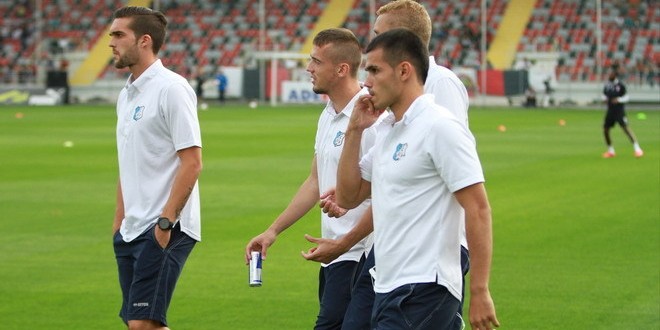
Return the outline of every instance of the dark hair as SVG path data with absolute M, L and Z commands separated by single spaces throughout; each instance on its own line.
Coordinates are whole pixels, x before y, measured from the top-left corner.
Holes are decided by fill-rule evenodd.
M 343 28 L 331 28 L 320 31 L 314 38 L 313 45 L 320 47 L 330 44 L 334 45 L 329 51 L 328 55 L 334 64 L 347 63 L 350 67 L 351 76 L 356 77 L 361 62 L 362 56 L 361 47 L 357 38 L 350 30 Z
M 132 30 L 138 38 L 144 35 L 149 35 L 153 41 L 152 48 L 154 54 L 157 54 L 164 42 L 166 32 L 167 20 L 162 12 L 153 10 L 145 7 L 127 6 L 119 9 L 114 12 L 114 18 L 132 18 L 132 19 L 128 26 Z
M 385 61 L 393 68 L 400 63 L 405 61 L 410 62 L 415 69 L 418 79 L 424 84 L 428 75 L 429 61 L 429 55 L 428 50 L 419 37 L 414 33 L 407 29 L 397 28 L 378 34 L 369 44 L 366 49 L 366 54 L 382 47 Z

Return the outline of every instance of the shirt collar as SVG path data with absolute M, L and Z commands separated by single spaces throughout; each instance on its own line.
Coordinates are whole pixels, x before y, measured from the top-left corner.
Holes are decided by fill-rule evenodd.
M 136 80 L 131 82 L 133 75 L 131 74 L 127 80 L 125 87 L 127 89 L 131 88 L 135 88 L 137 91 L 141 91 L 143 86 L 156 74 L 163 65 L 160 59 L 158 59 L 148 67 Z
M 363 87 L 347 104 L 338 114 L 331 100 L 328 101 L 324 110 L 328 112 L 329 115 L 336 116 L 343 115 L 350 118 L 353 111 L 354 106 L 360 96 L 363 95 L 368 94 L 368 89 L 365 87 Z
M 426 109 L 426 104 L 430 103 L 433 104 L 434 102 L 434 95 L 430 94 L 423 94 L 414 100 L 408 109 L 404 114 L 402 121 L 403 124 L 408 125 L 418 116 Z

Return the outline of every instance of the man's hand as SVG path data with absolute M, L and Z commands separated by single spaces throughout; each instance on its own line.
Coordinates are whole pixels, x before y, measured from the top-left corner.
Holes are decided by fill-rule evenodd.
M 349 250 L 350 247 L 346 248 L 344 244 L 340 240 L 336 240 L 323 238 L 316 238 L 306 234 L 305 237 L 309 242 L 317 244 L 306 252 L 302 251 L 301 253 L 303 257 L 308 260 L 328 264 Z
M 264 261 L 266 258 L 268 248 L 275 242 L 276 236 L 274 232 L 268 230 L 253 238 L 247 245 L 245 251 L 245 258 L 246 264 L 249 264 L 251 257 L 251 251 L 257 251 L 261 252 L 261 257 Z
M 349 123 L 347 130 L 353 130 L 362 131 L 372 126 L 383 112 L 384 110 L 379 110 L 375 109 L 374 105 L 371 100 L 371 95 L 367 94 L 359 97 L 355 104 Z
M 345 209 L 338 206 L 335 199 L 335 189 L 333 188 L 324 193 L 320 197 L 320 201 L 319 205 L 323 212 L 327 214 L 329 217 L 333 217 L 338 218 L 346 214 L 348 210 Z
M 478 293 L 471 292 L 470 302 L 469 319 L 473 330 L 489 330 L 494 329 L 500 326 L 499 322 L 496 317 L 494 305 L 490 294 L 488 290 Z
M 171 236 L 171 231 L 169 230 L 163 230 L 161 229 L 157 226 L 154 227 L 156 241 L 157 241 L 160 247 L 164 249 L 166 248 L 170 240 Z

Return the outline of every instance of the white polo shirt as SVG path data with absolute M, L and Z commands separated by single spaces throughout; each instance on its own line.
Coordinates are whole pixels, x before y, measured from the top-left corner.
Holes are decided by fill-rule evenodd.
M 163 66 L 160 60 L 156 60 L 145 72 L 132 82 L 130 77 L 119 95 L 117 103 L 117 144 L 120 180 L 122 188 L 125 215 L 120 230 L 123 239 L 128 242 L 133 240 L 154 223 L 161 214 L 169 196 L 176 172 L 180 163 L 176 151 L 195 146 L 201 147 L 201 136 L 197 114 L 197 101 L 194 91 L 184 78 Z M 196 183 L 187 203 L 181 212 L 178 222 L 181 226 L 181 230 L 197 241 L 201 240 L 200 204 L 198 187 Z
M 464 123 L 466 128 L 469 127 L 468 113 L 469 103 L 469 96 L 463 83 L 454 72 L 447 68 L 437 64 L 434 57 L 430 55 L 429 62 L 429 68 L 427 78 L 424 87 L 424 93 L 435 95 L 435 103 L 439 104 L 447 109 L 458 118 L 460 122 Z
M 429 60 L 429 66 L 428 75 L 424 87 L 424 92 L 435 96 L 435 103 L 446 108 L 464 124 L 470 135 L 474 141 L 474 138 L 469 130 L 469 120 L 468 116 L 469 100 L 469 96 L 463 83 L 454 72 L 447 68 L 437 64 L 434 57 L 430 55 Z M 465 229 L 465 222 L 463 221 L 461 225 L 461 245 L 468 249 Z
M 341 112 L 337 113 L 331 102 L 328 102 L 319 119 L 315 143 L 315 150 L 320 194 L 336 186 L 338 164 L 344 145 L 345 134 L 354 105 L 360 95 L 368 94 L 367 88 L 363 88 L 346 106 Z M 350 210 L 343 216 L 339 218 L 331 218 L 325 213 L 321 212 L 321 227 L 322 237 L 326 238 L 337 239 L 343 236 L 354 227 L 370 204 L 369 198 L 356 208 Z M 370 234 L 345 253 L 331 263 L 349 260 L 358 261 L 362 255 L 368 252 L 372 245 L 372 235 Z M 375 128 L 366 129 L 363 135 L 361 145 L 361 156 L 372 147 L 375 140 Z
M 378 126 L 377 140 L 374 146 L 362 159 L 360 163 L 363 178 L 371 183 L 374 220 L 374 242 L 376 265 L 376 278 L 374 288 L 375 292 L 386 293 L 404 284 L 435 282 L 446 287 L 457 299 L 461 299 L 462 277 L 459 246 L 460 235 L 460 225 L 464 218 L 461 207 L 452 193 L 473 184 L 485 181 L 474 142 L 462 123 L 446 109 L 434 103 L 433 96 L 426 94 L 416 99 L 400 121 L 395 123 L 393 113 Z

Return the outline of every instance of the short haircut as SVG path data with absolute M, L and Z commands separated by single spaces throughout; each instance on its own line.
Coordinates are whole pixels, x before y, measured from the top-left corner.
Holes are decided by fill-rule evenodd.
M 144 35 L 149 35 L 153 41 L 152 46 L 152 50 L 154 54 L 157 54 L 164 42 L 167 24 L 167 20 L 163 13 L 145 7 L 127 6 L 119 9 L 114 12 L 114 18 L 131 18 L 131 21 L 128 26 L 135 34 L 137 39 L 138 38 Z
M 334 64 L 347 63 L 350 67 L 350 73 L 352 77 L 357 77 L 357 73 L 361 63 L 362 57 L 362 50 L 359 42 L 356 36 L 350 30 L 343 28 L 331 28 L 320 31 L 313 39 L 313 45 L 320 47 L 330 44 L 333 46 L 329 48 L 328 56 Z
M 369 44 L 366 49 L 366 53 L 379 49 L 383 49 L 383 55 L 385 60 L 392 68 L 396 67 L 399 63 L 406 61 L 412 64 L 415 69 L 418 78 L 423 85 L 428 75 L 429 61 L 428 49 L 416 35 L 412 31 L 402 28 L 396 28 L 377 35 Z
M 412 0 L 395 0 L 382 6 L 377 10 L 376 15 L 379 16 L 383 14 L 392 14 L 391 19 L 394 19 L 396 29 L 397 28 L 406 28 L 412 31 L 425 43 L 427 48 L 429 47 L 432 33 L 432 25 L 430 17 L 424 6 L 417 2 Z

